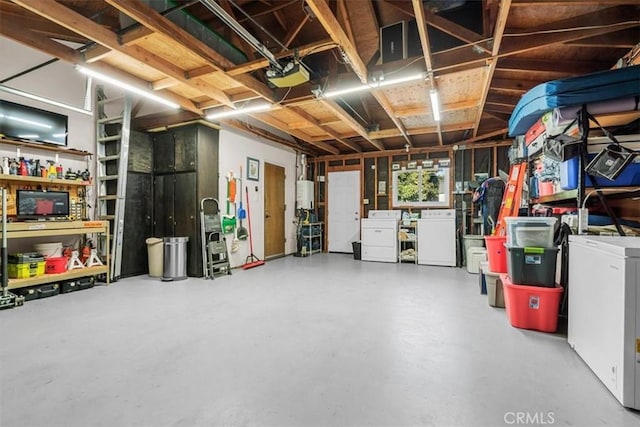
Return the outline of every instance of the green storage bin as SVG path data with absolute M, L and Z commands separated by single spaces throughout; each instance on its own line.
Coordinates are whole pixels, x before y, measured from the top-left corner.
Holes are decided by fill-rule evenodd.
M 513 284 L 533 286 L 550 287 L 555 287 L 556 264 L 558 248 L 522 247 L 507 247 L 508 252 L 507 261 L 507 270 Z

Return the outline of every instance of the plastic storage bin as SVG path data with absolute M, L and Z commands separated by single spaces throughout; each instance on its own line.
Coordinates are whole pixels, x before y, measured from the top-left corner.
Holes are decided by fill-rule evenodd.
M 487 252 L 485 248 L 477 247 L 473 247 L 469 249 L 469 257 L 467 261 L 467 265 L 466 267 L 468 272 L 474 274 L 479 274 L 479 263 L 487 260 Z
M 19 253 L 8 256 L 8 266 L 7 264 L 9 278 L 26 278 L 39 276 L 45 274 L 45 262 L 44 257 L 37 253 Z
M 67 271 L 67 267 L 68 259 L 65 257 L 48 257 L 45 262 L 46 264 L 45 270 L 46 274 L 58 274 Z
M 507 240 L 505 236 L 485 236 L 487 251 L 487 255 L 489 267 L 489 270 L 498 273 L 507 273 L 507 264 L 505 244 Z
M 512 247 L 538 247 L 549 248 L 554 247 L 553 243 L 554 229 L 557 219 L 548 217 L 507 217 L 505 219 L 507 226 L 507 246 Z
M 503 290 L 502 283 L 500 280 L 500 273 L 497 273 L 489 271 L 488 268 L 483 268 L 482 271 L 484 278 L 486 286 L 486 293 L 489 306 L 503 308 L 505 307 Z
M 507 247 L 509 255 L 507 258 L 507 271 L 514 284 L 533 286 L 555 287 L 555 280 L 558 249 L 554 248 L 516 247 Z
M 507 274 L 501 274 L 500 279 L 503 285 L 505 304 L 508 319 L 511 325 L 518 328 L 536 330 L 544 332 L 555 332 L 557 328 L 558 315 L 560 302 L 563 291 L 562 287 L 558 286 L 551 288 L 526 286 L 513 284 Z
M 566 190 L 572 190 L 577 188 L 578 184 L 578 173 L 579 161 L 578 157 L 574 157 L 570 159 L 560 163 L 560 185 L 561 189 Z

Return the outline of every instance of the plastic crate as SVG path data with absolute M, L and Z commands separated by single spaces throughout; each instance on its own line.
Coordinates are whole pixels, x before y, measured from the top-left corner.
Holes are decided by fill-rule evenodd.
M 536 330 L 544 332 L 555 332 L 557 328 L 559 306 L 564 288 L 558 285 L 552 288 L 538 287 L 519 285 L 513 284 L 511 280 L 507 274 L 500 274 L 500 280 L 502 281 L 505 301 L 505 306 L 508 319 L 511 325 L 518 328 Z
M 45 274 L 45 260 L 40 254 L 34 253 L 20 253 L 16 254 L 8 255 L 8 266 L 7 264 L 9 278 L 17 278 L 19 279 L 39 276 Z
M 549 248 L 553 247 L 554 226 L 558 219 L 549 217 L 506 217 L 505 219 L 507 226 L 507 246 L 514 247 L 538 247 Z
M 555 287 L 555 279 L 558 248 L 507 247 L 508 254 L 507 259 L 507 271 L 509 276 L 514 284 L 533 286 L 551 287 Z

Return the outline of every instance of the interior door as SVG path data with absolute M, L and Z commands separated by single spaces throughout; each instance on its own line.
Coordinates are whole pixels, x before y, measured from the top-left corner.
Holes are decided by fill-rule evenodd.
M 285 255 L 285 172 L 284 168 L 273 164 L 265 163 L 264 223 L 264 256 L 266 259 Z
M 328 172 L 328 251 L 333 252 L 353 253 L 352 242 L 358 240 L 360 235 L 360 171 Z

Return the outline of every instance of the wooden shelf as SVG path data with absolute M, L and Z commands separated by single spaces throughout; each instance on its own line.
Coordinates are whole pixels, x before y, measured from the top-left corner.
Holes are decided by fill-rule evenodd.
M 9 279 L 8 285 L 8 289 L 13 289 L 36 285 L 78 278 L 82 277 L 91 276 L 102 274 L 106 274 L 108 269 L 106 265 L 101 266 L 87 267 L 70 270 L 64 273 L 54 274 L 47 274 L 39 276 L 19 279 Z
M 52 185 L 60 185 L 83 186 L 87 186 L 92 184 L 88 181 L 75 180 L 71 180 L 54 178 L 47 178 L 27 176 L 15 175 L 0 174 L 0 181 L 6 181 L 28 183 L 36 183 Z
M 49 151 L 59 153 L 69 154 L 77 156 L 92 156 L 93 154 L 87 151 L 74 149 L 65 147 L 40 143 L 29 141 L 25 141 L 9 139 L 4 138 L 0 137 L 0 144 L 12 145 L 22 147 L 26 147 L 30 149 Z
M 575 202 L 577 198 L 577 190 L 561 191 L 548 196 L 543 196 L 535 199 L 531 199 L 531 203 L 535 204 L 538 203 L 545 204 L 543 203 Z M 640 187 L 601 187 L 600 190 L 602 190 L 605 197 L 609 199 L 633 197 L 634 193 L 640 193 Z M 585 187 L 585 195 L 590 194 L 589 199 L 592 200 L 598 200 L 594 187 Z
M 556 202 L 569 201 L 573 200 L 574 202 L 577 198 L 577 190 L 570 190 L 568 191 L 564 191 L 556 193 L 546 196 L 539 197 L 534 199 L 531 199 L 531 203 L 551 203 Z

